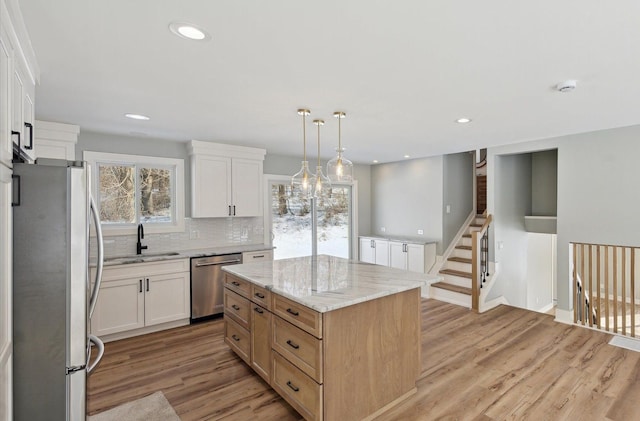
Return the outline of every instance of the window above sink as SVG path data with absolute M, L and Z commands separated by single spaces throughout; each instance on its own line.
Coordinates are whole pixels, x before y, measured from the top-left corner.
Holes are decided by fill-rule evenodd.
M 85 151 L 83 157 L 90 164 L 92 173 L 92 183 L 91 190 L 99 210 L 104 235 L 118 235 L 135 234 L 137 225 L 143 223 L 147 233 L 184 232 L 184 161 L 179 159 Z

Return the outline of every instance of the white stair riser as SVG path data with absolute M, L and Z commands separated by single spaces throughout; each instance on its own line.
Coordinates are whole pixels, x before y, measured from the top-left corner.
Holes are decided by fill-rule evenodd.
M 471 308 L 471 297 L 467 295 L 447 290 L 442 289 L 435 287 L 430 287 L 430 297 L 437 300 L 447 302 L 453 304 L 459 305 L 467 308 Z
M 480 225 L 484 225 L 484 224 L 486 221 L 486 219 L 484 218 L 476 218 L 473 223 L 473 224 Z
M 467 250 L 459 249 L 455 248 L 452 254 L 452 256 L 457 257 L 459 257 L 471 259 L 472 257 L 472 255 L 471 250 Z
M 469 226 L 467 232 L 466 230 L 466 234 L 470 234 L 475 231 L 480 231 L 481 229 L 481 227 L 479 227 Z
M 439 275 L 444 277 L 444 282 L 451 284 L 464 287 L 471 288 L 471 279 L 457 276 L 453 275 L 440 273 Z
M 447 269 L 451 269 L 470 273 L 472 269 L 472 265 L 470 263 L 466 263 L 451 261 L 448 260 L 443 268 Z
M 471 246 L 472 244 L 472 238 L 464 237 L 462 237 L 460 241 L 457 245 Z

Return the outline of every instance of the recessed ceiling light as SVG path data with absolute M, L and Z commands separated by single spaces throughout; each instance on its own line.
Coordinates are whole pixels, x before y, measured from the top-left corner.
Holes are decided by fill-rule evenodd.
M 145 115 L 131 113 L 127 113 L 126 115 L 125 113 L 125 117 L 136 120 L 143 120 L 145 121 L 150 119 L 151 118 Z
M 464 124 L 466 123 L 470 123 L 472 120 L 469 118 L 460 118 L 455 121 L 458 123 Z
M 376 160 L 371 161 L 374 163 L 378 163 L 380 161 Z
M 410 155 L 404 155 L 404 157 L 405 159 L 410 158 Z
M 169 26 L 170 31 L 178 36 L 186 39 L 199 41 L 208 40 L 212 37 L 203 29 L 194 24 L 183 22 L 172 22 Z

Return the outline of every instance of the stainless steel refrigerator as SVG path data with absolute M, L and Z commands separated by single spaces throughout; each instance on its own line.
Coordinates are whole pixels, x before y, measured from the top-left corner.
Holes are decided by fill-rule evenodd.
M 34 164 L 13 164 L 13 312 L 13 396 L 15 420 L 86 420 L 86 377 L 98 363 L 104 349 L 102 342 L 88 332 L 90 315 L 97 299 L 102 269 L 102 237 L 99 220 L 89 193 L 89 173 L 86 163 L 60 160 L 39 160 Z M 95 281 L 89 279 L 89 231 L 90 219 L 96 228 L 99 264 Z M 94 343 L 98 350 L 98 357 L 90 363 L 90 343 Z

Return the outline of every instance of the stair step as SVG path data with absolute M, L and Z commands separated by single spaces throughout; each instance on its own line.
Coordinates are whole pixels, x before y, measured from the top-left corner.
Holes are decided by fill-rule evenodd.
M 466 238 L 470 238 L 473 236 L 470 234 L 465 234 L 461 237 Z
M 458 257 L 453 256 L 455 257 L 449 257 L 447 260 L 449 261 L 472 264 L 472 259 L 468 258 Z
M 472 274 L 468 272 L 461 271 L 450 269 L 444 269 L 440 271 L 441 274 L 445 274 L 455 276 L 472 279 Z
M 455 247 L 456 249 L 467 250 L 472 250 L 472 246 L 459 245 Z M 482 251 L 488 251 L 488 249 L 487 248 L 483 248 Z
M 433 287 L 451 291 L 470 296 L 472 292 L 471 288 L 464 287 L 450 284 L 445 282 L 437 282 L 430 285 Z
M 482 224 L 470 224 L 469 226 L 471 227 L 480 228 L 484 225 Z

